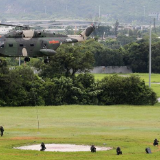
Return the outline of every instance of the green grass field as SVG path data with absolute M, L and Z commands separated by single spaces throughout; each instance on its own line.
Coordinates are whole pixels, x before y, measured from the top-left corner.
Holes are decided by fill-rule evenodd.
M 152 90 L 156 92 L 158 97 L 160 97 L 160 78 L 160 74 L 152 74 L 151 77 L 151 88 L 154 89 Z M 134 73 L 132 74 L 117 74 L 120 76 L 126 76 L 135 75 L 139 77 L 145 81 L 146 85 L 149 85 L 149 74 L 145 73 Z M 106 76 L 110 76 L 115 74 L 93 74 L 96 80 L 100 80 L 104 78 Z M 159 84 L 155 84 L 158 83 L 159 83 Z
M 145 81 L 147 84 L 149 81 L 149 74 L 147 73 L 132 73 L 130 74 L 117 74 L 120 76 L 127 76 L 134 75 L 139 77 Z M 151 74 L 151 82 L 154 83 L 160 83 L 160 74 Z M 106 76 L 110 76 L 115 74 L 93 74 L 96 80 L 100 80 Z
M 3 160 L 42 160 L 42 159 L 49 160 L 104 160 L 108 159 L 111 160 L 115 159 L 136 160 L 160 159 L 160 147 L 154 147 L 152 144 L 154 139 L 157 138 L 160 140 L 160 121 L 159 117 L 160 109 L 160 103 L 155 106 L 81 106 L 77 105 L 69 106 L 38 107 L 0 107 L 0 125 L 3 125 L 5 130 L 4 137 L 0 137 L 0 159 Z M 113 147 L 113 150 L 107 151 L 100 151 L 96 153 L 84 152 L 65 152 L 67 153 L 56 152 L 25 151 L 13 149 L 13 147 L 34 144 L 40 144 L 41 142 L 48 143 L 80 144 L 84 144 L 88 145 L 95 144 L 95 146 L 104 146 L 104 142 L 106 146 Z M 117 156 L 115 149 L 119 145 L 123 151 L 123 155 Z M 152 154 L 145 154 L 145 147 L 150 147 L 152 151 Z M 39 119 L 40 128 L 38 131 L 37 114 L 37 108 Z

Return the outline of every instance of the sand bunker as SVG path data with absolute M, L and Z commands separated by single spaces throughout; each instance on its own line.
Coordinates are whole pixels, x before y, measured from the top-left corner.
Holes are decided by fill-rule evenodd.
M 90 146 L 83 145 L 79 145 L 65 144 L 45 144 L 46 148 L 45 152 L 46 151 L 59 152 L 71 152 L 86 151 L 90 151 Z M 16 147 L 13 149 L 29 150 L 35 150 L 39 151 L 41 148 L 40 144 L 38 145 L 34 145 L 26 146 Z M 110 150 L 113 148 L 109 147 L 99 147 L 95 146 L 97 151 L 103 151 Z

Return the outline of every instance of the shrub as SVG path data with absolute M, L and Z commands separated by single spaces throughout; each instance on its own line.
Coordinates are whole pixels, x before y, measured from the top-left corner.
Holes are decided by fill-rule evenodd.
M 145 82 L 138 77 L 134 76 L 128 77 L 122 77 L 115 75 L 114 76 L 108 77 L 106 77 L 99 82 L 98 87 L 101 90 L 103 90 L 99 96 L 99 104 L 107 105 L 108 104 L 124 104 L 143 105 L 149 104 L 154 105 L 157 101 L 157 97 L 155 93 L 149 87 L 145 85 Z

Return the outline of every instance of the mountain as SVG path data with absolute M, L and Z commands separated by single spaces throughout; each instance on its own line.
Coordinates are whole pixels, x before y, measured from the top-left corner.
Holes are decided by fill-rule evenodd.
M 39 17 L 58 18 L 58 17 L 63 18 L 61 17 L 66 18 L 68 17 L 73 18 L 77 18 L 94 19 L 94 18 L 99 16 L 99 7 L 102 18 L 107 18 L 111 20 L 113 19 L 115 20 L 117 19 L 125 22 L 126 21 L 131 21 L 136 20 L 140 21 L 145 18 L 149 18 L 148 14 L 153 13 L 158 16 L 158 14 L 160 11 L 160 1 L 158 0 L 22 0 L 0 0 L 0 19 L 4 18 L 2 17 L 7 17 L 12 18 L 17 17 L 21 18 L 26 16 L 30 16 L 33 18 Z

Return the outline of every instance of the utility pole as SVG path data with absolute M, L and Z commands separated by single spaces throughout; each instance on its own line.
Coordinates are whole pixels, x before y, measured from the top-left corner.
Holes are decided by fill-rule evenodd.
M 21 58 L 19 56 L 19 67 L 21 64 Z
M 137 16 L 137 6 L 135 6 L 135 16 Z
M 68 6 L 66 4 L 66 12 L 68 12 Z
M 44 6 L 45 10 L 45 15 L 46 13 L 46 6 Z
M 101 17 L 101 7 L 99 5 L 99 20 Z
M 156 19 L 154 17 L 154 30 L 156 34 Z
M 144 18 L 145 16 L 145 6 L 143 6 L 144 8 Z
M 152 44 L 151 39 L 152 38 L 151 35 L 152 28 L 151 27 L 151 22 L 150 24 L 150 32 L 149 36 L 150 34 L 149 38 L 150 36 L 149 41 L 149 87 L 151 87 L 151 42 Z

